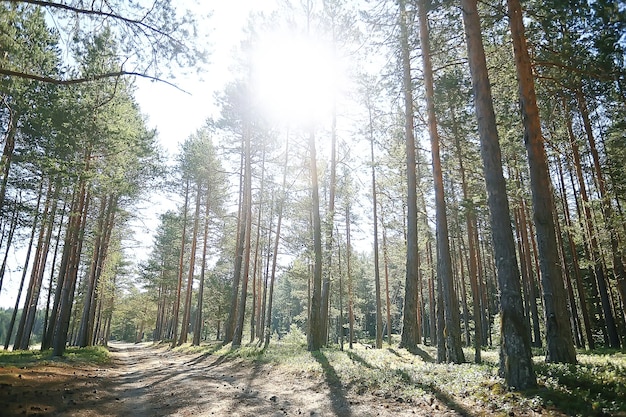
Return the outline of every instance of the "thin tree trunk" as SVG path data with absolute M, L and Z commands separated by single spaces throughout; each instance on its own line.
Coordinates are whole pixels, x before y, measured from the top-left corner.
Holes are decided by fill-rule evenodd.
M 2 155 L 0 159 L 0 172 L 2 176 L 2 180 L 0 183 L 0 209 L 4 208 L 4 204 L 8 180 L 15 144 L 15 137 L 17 129 L 18 118 L 14 111 L 10 108 L 8 108 L 9 114 L 8 126 Z
M 353 350 L 354 334 L 354 305 L 352 284 L 351 257 L 351 226 L 350 205 L 348 202 L 345 209 L 346 211 L 345 215 L 346 229 L 346 263 L 348 286 L 348 310 L 349 332 L 349 348 Z
M 77 344 L 81 347 L 85 347 L 91 344 L 91 336 L 88 331 L 89 325 L 88 325 L 91 309 L 95 307 L 95 298 L 97 271 L 97 266 L 100 256 L 103 240 L 107 201 L 107 197 L 102 197 L 101 202 L 96 233 L 96 237 L 88 277 L 86 278 L 87 282 L 85 293 L 81 323 L 79 330 Z
M 28 270 L 28 266 L 30 262 L 30 258 L 38 223 L 40 206 L 42 195 L 43 179 L 41 179 L 37 202 L 31 232 L 22 275 L 19 286 L 15 305 L 8 328 L 6 340 L 3 349 L 8 350 L 14 327 L 17 313 L 18 313 L 19 303 Z
M 244 197 L 245 219 L 243 236 L 244 240 L 243 266 L 241 292 L 237 314 L 237 323 L 233 334 L 232 347 L 238 347 L 241 345 L 245 314 L 245 309 L 247 298 L 247 288 L 249 280 L 250 261 L 251 251 L 251 235 L 252 213 L 252 196 L 251 149 L 251 143 L 250 132 L 244 132 L 245 140 L 245 162 Z
M 58 283 L 62 282 L 58 303 L 55 298 L 55 306 L 58 305 L 57 314 L 53 315 L 54 324 L 52 342 L 53 356 L 62 356 L 67 342 L 74 296 L 82 247 L 82 239 L 88 206 L 89 194 L 86 188 L 86 180 L 81 178 L 75 204 L 71 213 L 69 219 L 64 246 L 70 248 L 64 256 L 65 265 L 62 265 Z M 90 152 L 87 151 L 85 157 L 85 172 L 89 172 L 89 164 Z
M 58 254 L 58 250 L 60 245 L 62 228 L 64 223 L 65 213 L 67 206 L 67 201 L 65 201 L 63 207 L 61 211 L 61 217 L 57 231 L 55 246 L 50 272 L 48 288 L 46 302 L 46 308 L 44 316 L 44 324 L 42 334 L 42 350 L 44 350 L 44 344 L 48 333 L 50 312 L 50 306 L 54 277 L 56 272 L 56 268 L 55 270 Z M 48 345 L 49 348 L 49 342 Z
M 585 333 L 589 349 L 595 349 L 595 344 L 592 332 L 592 327 L 589 315 L 585 290 L 582 284 L 582 280 L 576 247 L 570 231 L 572 226 L 572 223 L 570 217 L 570 211 L 565 188 L 564 174 L 560 162 L 559 164 L 559 175 L 563 209 L 570 253 L 571 253 L 574 274 L 576 285 L 577 293 L 583 318 Z M 571 130 L 571 125 L 568 121 L 568 125 Z M 584 339 L 583 341 L 583 348 L 584 346 Z M 565 116 L 569 119 L 569 116 Z
M 269 294 L 267 302 L 267 309 L 265 327 L 264 349 L 268 347 L 270 341 L 271 333 L 273 299 L 274 286 L 276 275 L 277 262 L 279 245 L 280 241 L 283 209 L 286 198 L 286 185 L 288 169 L 289 153 L 289 133 L 286 134 L 285 157 L 283 168 L 283 175 L 280 195 L 277 208 L 277 222 L 276 231 L 272 256 L 272 262 L 271 275 L 269 278 Z
M 371 104 L 368 96 L 369 131 L 371 172 L 373 223 L 373 232 L 374 270 L 375 290 L 376 312 L 376 340 L 375 345 L 377 349 L 382 348 L 383 340 L 383 328 L 381 294 L 380 271 L 379 253 L 378 230 L 377 199 L 375 162 L 374 145 L 373 118 Z
M 457 296 L 455 292 L 451 258 L 442 169 L 441 163 L 439 138 L 436 115 L 434 105 L 434 85 L 432 69 L 426 0 L 419 0 L 418 5 L 418 11 L 423 64 L 424 80 L 425 85 L 429 132 L 431 144 L 433 176 L 435 191 L 436 228 L 437 244 L 437 274 L 442 283 L 443 298 L 445 315 L 446 336 L 445 340 L 446 352 L 445 362 L 460 363 L 465 361 L 461 345 L 461 338 L 460 321 Z M 441 339 L 438 343 L 445 343 Z
M 183 208 L 183 227 L 181 239 L 181 244 L 177 277 L 177 282 L 176 297 L 173 311 L 171 336 L 172 340 L 172 346 L 176 346 L 177 342 L 179 314 L 183 281 L 183 273 L 185 250 L 185 246 L 187 222 L 187 216 L 189 197 L 190 179 L 187 177 L 185 188 L 185 198 Z
M 187 343 L 190 323 L 193 285 L 193 280 L 195 269 L 195 261 L 196 255 L 201 201 L 201 186 L 198 182 L 196 185 L 196 199 L 192 234 L 190 255 L 185 301 L 180 336 L 177 344 L 180 345 Z
M 588 141 L 592 157 L 595 175 L 597 181 L 601 202 L 601 209 L 609 234 L 613 264 L 613 271 L 617 281 L 618 291 L 623 304 L 626 305 L 626 272 L 620 251 L 617 230 L 613 217 L 613 208 L 606 190 L 606 184 L 601 165 L 595 139 L 592 128 L 586 103 L 581 88 L 577 92 L 577 96 L 579 107 Z M 612 336 L 609 331 L 611 347 L 618 348 L 620 347 L 619 337 Z
M 211 198 L 210 185 L 207 184 L 205 207 L 205 217 L 203 235 L 203 245 L 202 258 L 199 282 L 197 307 L 196 312 L 196 317 L 193 332 L 193 340 L 192 344 L 195 346 L 199 346 L 200 342 L 201 334 L 203 323 L 203 303 L 204 293 L 205 275 L 207 256 L 208 242 L 208 238 L 210 222 L 210 206 Z
M 312 203 L 313 238 L 314 252 L 315 259 L 313 269 L 313 285 L 310 308 L 311 310 L 308 337 L 308 351 L 318 351 L 324 342 L 323 326 L 322 322 L 323 316 L 321 313 L 321 292 L 322 270 L 322 258 L 321 227 L 317 164 L 315 138 L 314 132 L 312 130 L 309 134 L 310 167 Z
M 52 207 L 48 208 L 49 200 L 46 204 L 42 226 L 41 244 L 39 244 L 38 254 L 36 256 L 36 262 L 37 268 L 33 268 L 33 274 L 31 278 L 35 282 L 31 293 L 27 300 L 28 306 L 25 301 L 25 308 L 23 314 L 23 323 L 20 323 L 20 338 L 16 337 L 15 341 L 19 344 L 18 348 L 25 350 L 29 348 L 31 335 L 36 317 L 36 312 L 42 286 L 46 264 L 54 227 L 54 220 L 57 209 L 58 199 L 60 191 L 60 183 L 58 180 L 55 185 L 55 190 L 52 196 Z M 45 228 L 45 236 L 42 235 Z M 53 190 L 49 189 L 48 194 Z
M 532 323 L 533 337 L 532 345 L 535 347 L 541 347 L 542 345 L 538 309 L 537 304 L 536 287 L 532 264 L 530 241 L 532 241 L 532 236 L 529 237 L 528 233 L 527 212 L 523 197 L 520 201 L 520 206 L 518 211 L 519 215 L 518 215 L 520 223 L 519 226 L 521 242 L 524 257 L 523 261 L 526 271 L 526 282 L 528 290 L 528 301 Z
M 12 244 L 14 233 L 17 227 L 17 222 L 19 217 L 18 202 L 16 201 L 14 205 L 13 214 L 9 228 L 8 236 L 5 243 L 6 247 L 4 255 L 2 264 L 0 268 L 0 292 L 2 289 L 2 287 L 7 264 L 8 258 Z
M 593 221 L 586 184 L 583 174 L 579 147 L 573 132 L 571 125 L 571 120 L 568 118 L 567 126 L 572 152 L 573 161 L 577 179 L 579 184 L 579 193 L 582 200 L 581 204 L 584 217 L 584 228 L 586 232 L 586 246 L 593 265 L 593 273 L 595 277 L 600 299 L 602 310 L 610 345 L 614 348 L 619 348 L 619 339 L 614 317 L 609 298 L 604 271 L 602 265 L 602 257 L 597 240 L 597 235 Z
M 262 150 L 261 173 L 259 196 L 258 210 L 256 232 L 255 252 L 253 266 L 253 290 L 250 327 L 250 343 L 253 343 L 256 333 L 256 323 L 260 314 L 260 309 L 258 308 L 257 293 L 257 282 L 261 281 L 260 275 L 259 258 L 259 254 L 261 246 L 260 242 L 261 232 L 261 221 L 263 209 L 263 204 L 265 181 L 265 164 L 266 150 L 264 145 Z
M 392 328 L 391 311 L 391 307 L 389 285 L 389 260 L 385 226 L 382 211 L 381 214 L 381 224 L 383 227 L 382 233 L 383 243 L 383 260 L 384 264 L 385 284 L 386 313 L 388 345 L 392 345 Z M 418 319 L 419 317 L 420 307 L 418 303 Z
M 456 152 L 459 164 L 459 170 L 464 201 L 467 206 L 465 208 L 465 218 L 468 240 L 468 269 L 473 303 L 474 331 L 474 349 L 475 353 L 474 358 L 475 363 L 481 363 L 482 323 L 480 311 L 480 304 L 478 282 L 478 263 L 475 243 L 476 228 L 476 217 L 474 208 L 468 205 L 471 200 L 465 169 L 463 154 L 461 147 L 460 134 L 455 110 L 452 106 L 450 109 L 452 117 L 453 129 L 455 141 Z
M 325 247 L 326 253 L 326 269 L 323 274 L 324 278 L 322 289 L 321 319 L 323 339 L 323 345 L 327 342 L 329 326 L 330 300 L 330 291 L 332 271 L 332 257 L 334 221 L 335 213 L 336 185 L 336 167 L 337 163 L 336 156 L 336 139 L 337 135 L 336 128 L 337 121 L 336 108 L 336 103 L 333 102 L 333 106 L 331 120 L 331 154 L 329 188 L 328 211 L 326 217 L 326 228 L 327 226 Z

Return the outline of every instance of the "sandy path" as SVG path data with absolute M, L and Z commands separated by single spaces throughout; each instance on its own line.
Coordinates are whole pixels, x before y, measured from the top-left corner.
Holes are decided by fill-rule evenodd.
M 350 417 L 431 416 L 436 417 L 461 415 L 446 407 L 430 394 L 420 398 L 401 399 L 389 394 L 377 396 L 366 390 L 360 393 L 358 387 L 346 387 L 341 384 L 332 364 L 325 360 L 324 355 L 317 359 L 322 369 L 321 373 L 294 373 L 294 369 L 276 365 L 256 363 L 216 355 L 200 354 L 184 354 L 148 344 L 132 344 L 110 343 L 112 363 L 104 367 L 63 363 L 44 364 L 28 368 L 0 367 L 0 416 L 94 417 L 217 416 L 333 416 Z
M 238 360 L 228 360 L 223 357 L 198 354 L 182 354 L 150 346 L 112 343 L 111 348 L 114 364 L 112 368 L 102 371 L 102 387 L 110 400 L 102 402 L 97 415 L 160 416 L 370 416 L 444 416 L 459 415 L 438 404 L 417 402 L 412 404 L 401 403 L 372 396 L 349 393 L 341 386 L 328 377 L 314 378 L 283 373 L 279 368 L 268 365 L 251 365 Z

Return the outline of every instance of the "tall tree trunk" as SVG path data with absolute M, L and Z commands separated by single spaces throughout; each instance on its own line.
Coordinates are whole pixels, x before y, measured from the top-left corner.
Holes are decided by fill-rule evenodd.
M 55 298 L 55 305 L 58 305 L 58 312 L 53 318 L 54 321 L 52 342 L 53 356 L 62 356 L 64 352 L 70 327 L 71 314 L 82 248 L 82 240 L 88 205 L 89 195 L 87 188 L 86 179 L 81 178 L 79 182 L 79 190 L 76 196 L 76 203 L 73 208 L 69 217 L 64 246 L 69 248 L 65 261 L 65 265 L 62 265 L 61 271 L 58 282 L 62 282 L 58 304 Z M 87 151 L 85 157 L 85 172 L 89 172 L 89 166 L 90 152 Z
M 179 257 L 179 262 L 177 274 L 177 285 L 175 303 L 174 303 L 172 319 L 172 327 L 170 335 L 172 340 L 172 346 L 176 346 L 177 342 L 178 330 L 179 315 L 184 272 L 183 270 L 184 266 L 185 247 L 187 224 L 187 216 L 189 197 L 190 179 L 187 177 L 185 185 L 185 198 L 183 208 L 183 227 L 181 239 L 181 245 Z
M 307 342 L 309 351 L 318 351 L 324 342 L 323 325 L 322 321 L 323 317 L 321 313 L 321 292 L 322 270 L 322 256 L 320 206 L 318 183 L 318 179 L 315 138 L 314 132 L 310 130 L 309 137 L 310 167 L 312 204 L 313 238 L 314 252 L 313 281 L 313 285 L 310 308 L 311 310 L 308 337 Z
M 461 363 L 465 361 L 461 343 L 460 319 L 457 296 L 455 292 L 451 258 L 443 179 L 440 154 L 439 135 L 437 129 L 437 122 L 434 104 L 434 85 L 431 58 L 426 0 L 419 0 L 418 5 L 418 10 L 421 46 L 422 50 L 423 67 L 429 130 L 431 145 L 433 176 L 435 191 L 436 228 L 437 246 L 437 274 L 442 283 L 445 318 L 445 331 L 446 361 L 454 363 Z M 444 343 L 441 339 L 438 343 Z
M 429 282 L 429 296 L 430 332 L 430 340 L 431 346 L 438 346 L 438 335 L 437 328 L 438 330 L 437 315 L 437 307 L 435 275 L 433 263 L 432 248 L 431 241 L 427 241 L 427 270 L 430 271 Z
M 0 209 L 3 209 L 4 205 L 9 174 L 11 166 L 13 154 L 15 146 L 15 138 L 18 122 L 18 117 L 12 109 L 8 108 L 9 112 L 9 118 L 7 132 L 4 144 L 2 155 L 0 158 L 0 174 L 2 175 L 2 179 L 0 183 Z
M 52 238 L 52 232 L 54 228 L 54 220 L 57 209 L 58 199 L 60 191 L 60 183 L 58 180 L 55 185 L 55 190 L 51 197 L 52 201 L 52 207 L 48 208 L 49 200 L 44 211 L 44 218 L 42 222 L 42 233 L 38 250 L 36 265 L 32 272 L 33 288 L 30 295 L 25 302 L 25 306 L 20 325 L 20 338 L 16 338 L 16 343 L 19 343 L 18 349 L 28 350 L 30 343 L 30 338 L 33 328 L 36 316 L 36 312 L 44 277 L 45 267 Z M 42 234 L 45 228 L 45 236 Z M 49 189 L 48 194 L 53 190 Z
M 525 280 L 528 291 L 528 302 L 532 325 L 533 338 L 532 345 L 535 347 L 541 347 L 542 345 L 536 291 L 536 285 L 533 268 L 530 245 L 530 241 L 532 241 L 532 236 L 528 236 L 528 229 L 526 205 L 523 196 L 520 200 L 520 206 L 518 211 L 519 225 L 521 244 L 523 251 L 520 255 L 520 258 L 523 254 L 523 262 L 526 272 Z
M 250 327 L 250 343 L 253 343 L 256 333 L 255 329 L 260 311 L 258 305 L 257 282 L 261 281 L 261 276 L 260 272 L 261 268 L 259 264 L 259 253 L 261 250 L 260 237 L 261 239 L 261 221 L 263 210 L 263 204 L 265 181 L 265 167 L 266 147 L 264 146 L 262 150 L 261 172 L 258 209 L 257 217 L 255 251 L 253 266 L 253 290 Z
M 330 303 L 330 293 L 331 279 L 333 271 L 332 264 L 332 259 L 334 240 L 333 233 L 334 227 L 336 189 L 336 168 L 337 164 L 336 151 L 336 139 L 337 135 L 336 128 L 337 120 L 336 109 L 336 105 L 333 101 L 333 106 L 331 120 L 331 152 L 330 171 L 329 190 L 328 211 L 326 217 L 326 240 L 325 244 L 326 256 L 326 268 L 323 275 L 324 279 L 322 287 L 322 301 L 321 314 L 322 332 L 325 344 L 328 338 Z
M 14 309 L 8 326 L 7 335 L 4 346 L 4 350 L 8 350 L 16 318 L 18 312 L 19 304 L 29 265 L 31 252 L 33 245 L 38 223 L 40 206 L 42 195 L 43 179 L 40 180 L 40 185 L 33 223 L 27 251 L 26 253 L 25 262 L 22 275 L 19 286 Z M 17 338 L 15 342 L 17 343 Z
M 348 293 L 348 310 L 349 332 L 349 348 L 353 350 L 354 332 L 354 305 L 352 284 L 351 257 L 351 230 L 350 225 L 351 223 L 350 206 L 349 202 L 346 206 L 345 220 L 346 224 L 346 262 Z
M 561 272 L 558 265 L 558 255 L 553 214 L 554 206 L 546 155 L 542 134 L 531 65 L 525 38 L 521 6 L 519 0 L 507 0 L 510 24 L 518 79 L 520 102 L 524 128 L 524 139 L 527 149 L 535 223 L 540 262 L 547 344 L 546 362 L 576 363 L 576 354 L 574 346 L 567 307 L 567 298 Z
M 199 280 L 198 297 L 196 312 L 196 316 L 193 331 L 193 340 L 192 344 L 195 346 L 199 346 L 200 342 L 201 334 L 203 323 L 203 301 L 204 295 L 205 275 L 207 256 L 208 242 L 208 238 L 210 222 L 210 215 L 211 189 L 209 183 L 207 185 L 205 204 L 205 215 L 203 235 L 203 245 L 201 267 Z
M 244 251 L 241 293 L 237 314 L 237 323 L 234 331 L 232 343 L 232 347 L 239 347 L 241 343 L 244 324 L 245 313 L 245 309 L 247 298 L 247 289 L 249 280 L 251 249 L 251 235 L 252 213 L 252 194 L 251 190 L 252 186 L 251 181 L 252 177 L 251 172 L 251 158 L 250 137 L 246 134 L 246 154 L 244 188 L 245 197 L 244 198 L 245 215 L 244 234 Z
M 245 145 L 245 139 L 242 137 L 242 148 L 240 164 L 240 173 L 239 198 L 239 203 L 237 229 L 237 235 L 234 266 L 232 286 L 231 291 L 230 306 L 224 328 L 224 344 L 232 343 L 237 316 L 237 312 L 239 289 L 244 252 L 245 228 L 245 218 L 246 210 L 245 212 L 244 181 Z
M 47 338 L 49 327 L 53 327 L 50 324 L 50 307 L 54 278 L 56 271 L 56 265 L 58 257 L 58 251 L 61 240 L 61 232 L 62 232 L 67 204 L 67 200 L 65 200 L 61 213 L 61 217 L 57 231 L 55 246 L 48 283 L 48 288 L 46 300 L 46 307 L 44 315 L 44 324 L 42 334 L 42 342 L 41 349 L 44 350 L 51 345 L 51 337 Z M 45 347 L 47 341 L 47 347 Z
M 472 200 L 469 191 L 469 187 L 466 175 L 463 153 L 461 148 L 460 135 L 455 109 L 452 106 L 450 109 L 452 117 L 453 128 L 455 140 L 455 145 L 459 166 L 459 171 L 461 178 L 461 184 L 465 208 L 465 218 L 468 240 L 468 268 L 473 304 L 473 309 L 472 313 L 474 320 L 474 359 L 475 363 L 481 363 L 482 323 L 480 309 L 480 299 L 478 283 L 478 264 L 475 240 L 477 239 L 475 207 L 469 205 Z
M 100 258 L 100 252 L 102 248 L 107 202 L 107 198 L 103 196 L 101 199 L 100 212 L 97 224 L 96 235 L 91 262 L 88 275 L 86 279 L 87 281 L 85 292 L 81 322 L 79 330 L 77 344 L 81 347 L 85 347 L 91 345 L 91 336 L 88 331 L 89 325 L 89 319 L 91 310 L 95 307 L 95 293 L 97 285 L 96 281 L 97 277 L 97 264 Z
M 11 219 L 11 224 L 10 222 L 8 236 L 5 242 L 6 247 L 4 253 L 2 264 L 0 267 L 0 292 L 2 289 L 2 287 L 7 264 L 8 258 L 12 244 L 15 230 L 17 229 L 17 225 L 19 216 L 19 205 L 17 200 L 14 205 L 12 218 Z
M 620 253 L 619 240 L 617 232 L 618 228 L 613 217 L 613 209 L 610 199 L 606 191 L 606 183 L 600 162 L 599 154 L 597 149 L 596 142 L 593 132 L 586 103 L 581 88 L 577 92 L 577 98 L 592 157 L 595 175 L 597 181 L 601 202 L 601 209 L 604 220 L 609 233 L 613 266 L 613 271 L 617 281 L 619 294 L 622 301 L 622 305 L 626 307 L 626 272 L 622 258 L 624 254 Z M 619 338 L 612 337 L 609 331 L 611 347 L 619 348 Z
M 571 120 L 568 116 L 567 121 L 567 127 L 572 153 L 574 168 L 578 182 L 580 199 L 583 200 L 576 206 L 579 207 L 579 217 L 586 235 L 585 243 L 585 247 L 592 264 L 592 274 L 595 280 L 593 293 L 598 293 L 602 309 L 599 313 L 601 319 L 604 319 L 605 325 L 605 336 L 608 332 L 609 343 L 615 347 L 619 345 L 619 341 L 614 318 L 608 294 L 604 271 L 602 265 L 602 258 L 600 252 L 590 206 L 586 183 L 583 173 L 579 147 L 572 128 Z M 589 338 L 590 348 L 594 344 L 593 335 Z
M 380 271 L 379 258 L 378 226 L 377 203 L 376 176 L 374 146 L 373 118 L 371 104 L 368 96 L 369 133 L 370 145 L 372 193 L 373 227 L 373 235 L 374 267 L 375 290 L 376 312 L 376 341 L 375 345 L 377 349 L 382 348 L 383 338 L 383 328 L 381 296 Z
M 482 35 L 476 0 L 461 0 L 468 53 L 480 142 L 481 154 L 491 216 L 492 235 L 500 294 L 501 328 L 500 359 L 500 372 L 508 386 L 524 389 L 536 386 L 536 377 L 533 367 L 530 340 L 530 330 L 524 315 L 521 293 L 520 278 L 515 251 L 515 245 L 510 220 L 510 213 L 503 172 L 501 155 L 491 91 L 482 39 Z
M 564 177 L 562 168 L 559 162 L 559 170 L 560 190 L 561 188 L 563 210 L 565 219 L 565 224 L 570 253 L 572 258 L 573 269 L 577 292 L 578 297 L 583 318 L 583 322 L 585 330 L 585 334 L 589 348 L 590 349 L 595 349 L 595 342 L 593 338 L 591 322 L 587 305 L 587 300 L 584 287 L 583 288 L 582 280 L 576 247 L 571 232 L 572 222 L 571 222 L 569 205 L 566 194 Z M 568 120 L 568 125 L 571 132 L 571 124 Z M 565 117 L 569 120 L 569 116 Z
M 407 244 L 405 290 L 402 333 L 400 346 L 409 349 L 415 349 L 419 342 L 417 320 L 417 306 L 415 302 L 418 285 L 418 267 L 417 208 L 416 152 L 413 119 L 413 99 L 409 42 L 408 33 L 408 20 L 406 6 L 406 0 L 398 0 L 400 12 L 399 18 L 401 58 L 404 100 L 404 126 L 406 161 L 407 183 Z
M 386 320 L 387 330 L 388 344 L 391 345 L 392 343 L 392 331 L 391 308 L 390 296 L 389 279 L 389 260 L 385 226 L 384 219 L 382 212 L 381 213 L 381 224 L 383 228 L 382 232 L 383 244 L 383 260 L 384 264 L 385 286 L 386 312 Z M 418 303 L 418 314 L 420 311 L 420 307 Z M 418 316 L 419 319 L 419 313 Z
M 201 183 L 196 183 L 196 199 L 192 234 L 190 255 L 185 301 L 180 336 L 177 344 L 180 345 L 187 343 L 190 323 L 193 285 L 193 280 L 195 269 L 195 261 L 196 255 L 201 201 Z

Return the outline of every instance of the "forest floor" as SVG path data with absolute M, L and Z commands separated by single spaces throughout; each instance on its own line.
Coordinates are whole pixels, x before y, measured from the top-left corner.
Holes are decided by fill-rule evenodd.
M 216 345 L 202 348 L 171 349 L 164 345 L 111 343 L 109 363 L 99 365 L 65 360 L 42 361 L 24 366 L 8 366 L 0 361 L 0 416 L 268 416 L 492 416 L 626 415 L 617 408 L 614 414 L 591 404 L 579 413 L 563 412 L 545 395 L 513 393 L 506 391 L 493 373 L 493 367 L 473 365 L 437 365 L 431 362 L 428 351 L 416 356 L 399 349 L 389 348 L 377 351 L 361 345 L 352 351 L 327 350 L 314 354 L 307 353 L 303 348 L 282 350 L 276 357 L 266 351 L 261 356 L 255 348 L 231 351 Z

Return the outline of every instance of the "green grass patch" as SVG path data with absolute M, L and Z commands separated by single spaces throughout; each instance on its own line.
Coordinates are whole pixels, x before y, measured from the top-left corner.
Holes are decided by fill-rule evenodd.
M 0 366 L 30 367 L 38 365 L 55 363 L 86 364 L 100 365 L 107 364 L 110 360 L 109 352 L 104 346 L 84 347 L 86 348 L 70 347 L 67 348 L 63 357 L 53 357 L 51 349 L 44 351 L 37 350 L 19 351 L 0 351 Z
M 350 350 L 346 344 L 343 352 L 337 345 L 322 349 L 318 352 L 307 352 L 306 336 L 296 329 L 280 340 L 274 338 L 266 350 L 255 344 L 234 349 L 229 345 L 214 343 L 202 345 L 192 351 L 232 359 L 239 359 L 252 365 L 270 364 L 286 373 L 323 379 L 330 386 L 345 394 L 358 395 L 368 394 L 396 402 L 430 404 L 437 399 L 462 415 L 479 415 L 502 416 L 539 413 L 545 415 L 599 416 L 613 414 L 623 415 L 626 410 L 626 354 L 622 351 L 610 351 L 578 352 L 578 365 L 545 364 L 543 351 L 536 350 L 534 358 L 539 388 L 525 391 L 509 390 L 498 375 L 498 348 L 482 350 L 482 364 L 467 363 L 458 365 L 436 363 L 436 347 L 421 346 L 413 352 L 384 344 L 383 349 L 371 349 L 369 345 L 357 344 Z M 473 349 L 465 348 L 466 359 L 473 359 Z
M 575 365 L 536 363 L 536 369 L 541 389 L 536 392 L 547 404 L 552 405 L 571 415 L 592 416 L 620 412 L 626 412 L 626 356 L 621 352 L 607 353 L 596 352 L 578 354 L 579 363 Z

